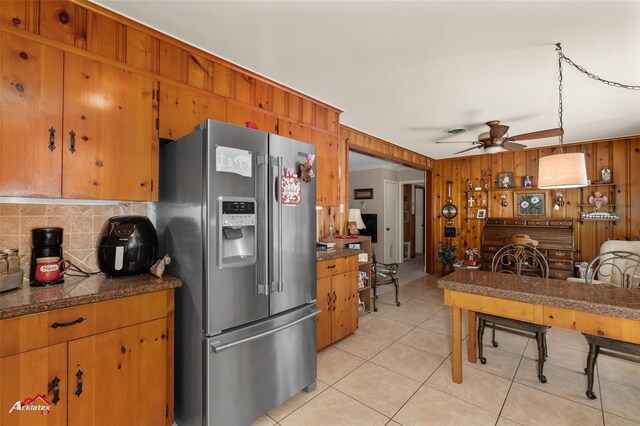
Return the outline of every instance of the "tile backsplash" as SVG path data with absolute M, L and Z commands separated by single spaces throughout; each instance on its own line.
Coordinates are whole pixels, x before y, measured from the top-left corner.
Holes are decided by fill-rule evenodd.
M 22 268 L 28 276 L 31 248 L 31 229 L 38 227 L 60 227 L 64 229 L 63 240 L 64 257 L 84 270 L 97 271 L 97 239 L 103 225 L 109 217 L 124 215 L 148 215 L 148 203 L 122 203 L 115 205 L 59 204 L 4 203 L 3 201 L 0 205 L 0 249 L 7 248 L 19 248 Z

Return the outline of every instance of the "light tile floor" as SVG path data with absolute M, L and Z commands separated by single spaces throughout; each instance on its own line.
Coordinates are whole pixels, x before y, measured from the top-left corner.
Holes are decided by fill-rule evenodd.
M 485 353 L 487 365 L 466 362 L 466 339 L 464 343 L 464 382 L 459 385 L 451 382 L 451 365 L 450 308 L 443 306 L 443 291 L 437 288 L 437 276 L 424 276 L 401 286 L 401 306 L 396 308 L 393 293 L 386 290 L 379 298 L 379 311 L 361 317 L 359 331 L 318 353 L 318 387 L 313 393 L 301 392 L 253 423 L 259 425 L 489 425 L 640 425 L 640 364 L 603 356 L 599 357 L 594 390 L 599 398 L 593 401 L 585 397 L 586 377 L 583 372 L 587 349 L 585 339 L 578 333 L 553 328 L 548 331 L 549 357 L 545 366 L 546 384 L 541 384 L 536 377 L 537 350 L 534 340 L 498 331 L 499 348 L 494 348 L 485 335 Z

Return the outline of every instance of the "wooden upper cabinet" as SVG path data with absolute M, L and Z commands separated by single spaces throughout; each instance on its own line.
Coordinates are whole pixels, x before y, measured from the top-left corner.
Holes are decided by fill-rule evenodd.
M 61 197 L 60 189 L 62 157 L 62 133 L 63 55 L 62 51 L 16 36 L 0 32 L 0 76 L 0 196 L 29 197 Z M 49 144 L 53 133 L 53 145 Z
M 209 95 L 199 92 L 189 90 L 162 82 L 160 83 L 159 124 L 159 137 L 174 140 L 189 134 L 194 131 L 195 126 L 202 123 L 207 119 L 212 119 L 221 121 L 225 121 L 225 102 L 213 94 Z
M 153 200 L 153 163 L 158 161 L 155 145 L 158 141 L 154 134 L 153 96 L 155 92 L 154 81 L 150 78 L 72 54 L 66 53 L 64 68 L 64 134 L 62 194 L 64 198 L 117 199 L 126 200 Z
M 316 204 L 322 206 L 338 206 L 340 201 L 339 180 L 340 169 L 339 158 L 339 136 L 317 131 L 313 131 L 313 137 L 316 148 Z

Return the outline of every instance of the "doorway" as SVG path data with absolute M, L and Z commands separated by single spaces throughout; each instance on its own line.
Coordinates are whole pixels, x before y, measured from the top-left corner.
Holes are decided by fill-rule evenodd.
M 385 246 L 383 263 L 393 263 L 402 261 L 402 259 L 399 255 L 399 251 L 397 246 L 398 234 L 398 229 L 397 225 L 398 219 L 397 213 L 398 209 L 398 191 L 397 182 L 388 180 L 384 180 L 384 242 Z

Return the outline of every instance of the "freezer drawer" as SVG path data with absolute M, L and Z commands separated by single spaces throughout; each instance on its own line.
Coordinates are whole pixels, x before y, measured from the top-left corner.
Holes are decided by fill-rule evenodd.
M 205 340 L 207 359 L 206 377 L 207 425 L 246 425 L 286 400 L 308 386 L 314 386 L 317 373 L 316 348 L 316 316 L 318 311 L 312 304 L 279 316 L 250 327 L 216 336 Z

